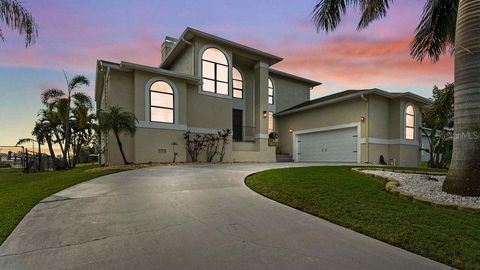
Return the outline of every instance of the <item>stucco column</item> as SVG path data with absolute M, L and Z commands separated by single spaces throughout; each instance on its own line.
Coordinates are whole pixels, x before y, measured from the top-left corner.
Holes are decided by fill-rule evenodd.
M 268 144 L 268 118 L 264 116 L 264 111 L 268 111 L 268 86 L 269 66 L 267 63 L 259 61 L 255 66 L 255 131 L 255 138 L 257 150 L 258 152 Z

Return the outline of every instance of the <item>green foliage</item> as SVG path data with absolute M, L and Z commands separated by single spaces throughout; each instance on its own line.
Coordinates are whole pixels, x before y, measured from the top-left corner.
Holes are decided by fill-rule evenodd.
M 0 169 L 0 244 L 4 241 L 26 214 L 37 204 L 43 199 L 70 186 L 101 176 L 121 171 L 120 169 L 113 169 L 94 171 L 90 171 L 94 166 L 85 166 L 66 171 L 44 172 L 33 174 L 27 174 L 11 169 Z
M 25 43 L 26 47 L 27 47 L 35 43 L 36 39 L 38 36 L 38 27 L 31 13 L 24 8 L 19 1 L 15 0 L 0 0 L 0 21 L 4 23 L 13 30 L 15 30 L 21 35 L 25 35 Z M 5 39 L 1 27 L 0 30 L 0 38 L 3 42 Z
M 100 110 L 98 113 L 98 118 L 99 124 L 98 128 L 101 133 L 107 134 L 111 131 L 113 132 L 116 138 L 124 163 L 127 164 L 129 163 L 126 158 L 119 135 L 123 133 L 127 134 L 133 137 L 136 132 L 136 124 L 138 120 L 134 114 L 130 112 L 122 110 L 124 109 L 116 105 L 109 107 L 107 111 Z
M 469 269 L 480 269 L 480 235 L 478 231 L 480 227 L 480 215 L 446 208 L 436 208 L 423 203 L 413 202 L 384 191 L 384 182 L 380 179 L 364 175 L 351 171 L 349 167 L 308 167 L 279 169 L 261 172 L 247 178 L 246 184 L 255 191 L 277 201 L 361 233 L 432 259 L 460 268 Z
M 117 134 L 125 133 L 133 137 L 136 132 L 136 124 L 138 120 L 134 114 L 130 112 L 126 111 L 120 106 L 115 105 L 109 107 L 107 111 L 100 110 L 98 113 L 99 126 L 99 130 L 105 133 L 112 131 Z
M 452 153 L 451 148 L 453 141 L 453 123 L 454 101 L 454 84 L 447 84 L 442 90 L 435 86 L 433 90 L 433 103 L 427 107 L 423 114 L 423 126 L 422 131 L 427 138 L 430 147 L 429 148 L 430 159 L 428 163 L 429 167 L 438 168 L 444 168 L 448 166 L 451 160 Z

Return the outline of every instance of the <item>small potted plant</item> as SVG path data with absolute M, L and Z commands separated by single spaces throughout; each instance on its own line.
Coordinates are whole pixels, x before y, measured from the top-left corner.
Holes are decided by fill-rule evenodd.
M 270 132 L 272 133 L 269 133 L 268 145 L 271 146 L 277 146 L 278 144 L 278 133 L 274 132 Z

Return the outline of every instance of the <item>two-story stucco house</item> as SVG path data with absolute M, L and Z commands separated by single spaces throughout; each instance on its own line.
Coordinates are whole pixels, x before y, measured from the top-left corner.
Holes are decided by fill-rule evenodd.
M 379 163 L 381 154 L 386 161 L 400 165 L 418 166 L 420 159 L 420 136 L 418 129 L 421 122 L 421 108 L 430 101 L 412 93 L 390 93 L 378 89 L 362 90 L 350 90 L 310 101 L 310 92 L 319 82 L 290 74 L 271 68 L 283 58 L 188 27 L 179 38 L 166 37 L 162 47 L 160 67 L 154 67 L 126 62 L 114 63 L 101 60 L 97 61 L 95 96 L 98 109 L 105 109 L 112 105 L 117 105 L 135 114 L 139 121 L 136 135 L 132 137 L 121 137 L 127 158 L 135 163 L 154 162 L 170 162 L 173 157 L 172 142 L 176 142 L 177 161 L 188 161 L 183 135 L 188 130 L 197 133 L 215 133 L 219 130 L 227 128 L 233 129 L 231 141 L 227 146 L 224 162 L 272 162 L 276 160 L 276 153 L 283 153 L 298 161 Z M 101 158 L 103 163 L 114 164 L 123 162 L 113 134 L 102 139 L 103 152 Z M 269 146 L 268 140 L 270 132 L 278 132 L 278 146 Z

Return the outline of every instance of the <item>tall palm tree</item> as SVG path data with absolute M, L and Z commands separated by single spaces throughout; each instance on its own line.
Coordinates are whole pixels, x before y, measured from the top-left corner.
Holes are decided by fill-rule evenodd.
M 0 0 L 0 22 L 2 22 L 6 25 L 13 30 L 15 30 L 20 34 L 25 36 L 25 43 L 26 47 L 27 47 L 33 44 L 38 36 L 38 27 L 31 13 L 26 10 L 17 0 Z M 0 30 L 0 38 L 3 42 L 5 39 L 1 27 Z
M 111 131 L 113 132 L 116 138 L 119 149 L 123 158 L 124 164 L 129 164 L 125 156 L 122 145 L 119 135 L 124 133 L 134 137 L 136 130 L 136 124 L 138 121 L 136 117 L 133 113 L 124 111 L 122 107 L 116 106 L 110 106 L 107 111 L 99 111 L 98 116 L 99 126 L 99 130 L 107 135 Z
M 71 133 L 70 123 L 72 108 L 72 99 L 74 103 L 89 103 L 91 108 L 91 99 L 85 94 L 77 90 L 81 87 L 89 85 L 89 79 L 82 75 L 78 75 L 69 80 L 65 72 L 64 74 L 67 86 L 67 91 L 54 88 L 46 90 L 42 93 L 42 101 L 47 107 L 50 106 L 55 109 L 58 117 L 62 123 L 63 127 L 63 136 L 64 142 L 62 154 L 63 156 L 63 162 L 66 167 L 70 167 L 69 161 Z
M 480 0 L 426 0 L 422 16 L 416 30 L 414 39 L 410 46 L 412 57 L 420 61 L 427 57 L 436 62 L 442 54 L 446 53 L 448 49 L 455 55 L 454 118 L 455 129 L 453 154 L 449 172 L 443 186 L 443 190 L 450 193 L 468 196 L 480 196 L 480 38 Z M 361 30 L 368 26 L 372 21 L 383 18 L 386 14 L 393 0 L 318 0 L 313 11 L 313 19 L 318 31 L 334 31 L 346 13 L 348 6 L 357 6 L 361 12 L 361 17 L 357 29 Z

